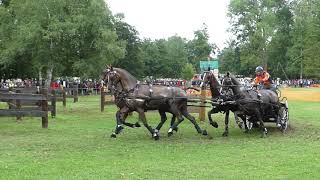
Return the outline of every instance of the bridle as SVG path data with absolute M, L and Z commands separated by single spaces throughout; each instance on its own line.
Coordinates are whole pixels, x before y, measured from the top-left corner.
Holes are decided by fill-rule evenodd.
M 113 71 L 109 69 L 105 73 L 104 83 L 108 85 L 108 86 L 112 86 L 110 87 L 111 91 L 112 92 L 117 95 L 120 94 L 124 93 L 123 92 L 124 87 L 121 81 L 121 77 L 118 75 L 116 71 Z M 122 90 L 119 90 L 117 87 L 119 83 L 120 85 Z M 112 81 L 110 77 L 112 77 L 113 80 Z
M 106 73 L 105 71 L 105 77 L 107 77 L 107 81 L 108 81 L 106 84 L 110 85 L 111 91 L 112 92 L 113 92 L 115 96 L 127 97 L 129 93 L 133 93 L 139 87 L 140 83 L 138 82 L 135 87 L 129 90 L 125 90 L 124 86 L 121 80 L 121 76 L 114 70 L 112 70 L 108 69 Z M 117 88 L 120 83 L 121 89 L 120 91 L 118 88 Z M 111 79 L 110 77 L 112 77 L 112 81 Z

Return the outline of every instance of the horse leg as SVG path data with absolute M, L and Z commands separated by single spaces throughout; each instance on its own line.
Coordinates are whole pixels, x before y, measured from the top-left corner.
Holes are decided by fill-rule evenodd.
M 148 125 L 145 115 L 144 109 L 139 108 L 138 110 L 137 108 L 138 115 L 139 113 L 139 118 L 142 122 L 144 126 L 148 129 L 152 136 L 155 140 L 158 140 L 159 138 L 158 132 L 155 132 L 152 127 Z
M 247 123 L 246 115 L 240 115 L 238 116 L 242 119 L 245 130 L 244 133 L 249 133 L 249 129 Z
M 141 126 L 138 121 L 135 123 L 134 124 L 130 123 L 129 123 L 125 121 L 129 114 L 130 113 L 128 113 L 124 115 L 124 119 L 123 124 L 131 128 L 136 128 L 141 127 Z
M 122 125 L 125 119 L 123 119 L 127 116 L 125 116 L 129 111 L 130 110 L 126 107 L 125 107 L 121 108 L 121 109 L 117 111 L 116 115 L 116 119 L 117 123 L 115 130 L 111 135 L 111 138 L 116 138 L 116 135 L 120 133 L 123 129 L 123 126 Z
M 261 138 L 265 138 L 267 134 L 267 130 L 264 126 L 264 123 L 260 113 L 261 112 L 257 110 L 256 115 L 257 113 L 257 117 L 260 123 L 261 133 L 262 131 Z
M 208 116 L 209 124 L 216 128 L 218 128 L 218 124 L 215 120 L 214 122 L 211 116 L 211 115 L 215 113 L 213 108 L 212 110 L 208 111 L 207 116 Z
M 224 137 L 228 136 L 229 132 L 228 131 L 229 117 L 229 112 L 231 111 L 227 110 L 225 116 L 225 130 L 222 135 L 222 136 L 226 136 Z
M 123 125 L 127 126 L 131 128 L 140 127 L 140 125 L 137 121 L 135 124 L 129 123 L 125 121 L 127 118 L 129 114 L 130 113 L 126 113 L 125 115 L 124 113 L 123 119 L 123 123 L 122 121 Z M 116 116 L 117 119 L 121 118 L 120 117 L 120 111 L 117 111 Z
M 159 113 L 161 117 L 161 119 L 160 123 L 159 123 L 154 131 L 156 131 L 153 133 L 158 133 L 158 137 L 159 136 L 159 132 L 161 128 L 167 119 L 167 117 L 164 111 L 159 110 Z
M 172 119 L 171 124 L 172 122 L 172 124 L 168 131 L 168 136 L 171 137 L 169 136 L 173 135 L 173 131 L 174 129 L 177 133 L 178 126 L 184 119 L 181 114 L 181 113 L 175 105 L 173 108 L 173 105 L 170 109 L 172 114 L 173 114 L 173 117 L 172 118 L 174 118 L 174 120 Z M 177 117 L 178 121 L 176 122 L 175 123 L 175 117 Z
M 238 114 L 235 112 L 234 115 L 236 124 L 237 124 L 240 129 L 244 128 L 243 127 L 243 122 L 240 122 Z
M 208 134 L 206 130 L 202 130 L 198 124 L 196 122 L 195 118 L 188 113 L 190 112 L 188 112 L 186 107 L 183 107 L 182 110 L 183 117 L 184 115 L 194 126 L 199 134 L 201 134 L 205 136 L 209 135 Z
M 172 114 L 171 123 L 170 121 L 170 126 L 171 128 L 174 124 L 176 119 L 176 115 L 174 114 Z M 172 129 L 177 132 L 178 131 L 178 127 L 175 127 L 175 129 Z

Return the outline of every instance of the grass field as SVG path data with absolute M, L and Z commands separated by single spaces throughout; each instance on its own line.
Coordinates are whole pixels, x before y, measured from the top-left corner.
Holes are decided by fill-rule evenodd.
M 132 129 L 126 128 L 116 140 L 109 137 L 115 126 L 114 114 L 117 109 L 113 106 L 106 107 L 105 113 L 100 113 L 99 96 L 80 97 L 78 103 L 68 103 L 65 111 L 59 103 L 57 118 L 49 120 L 49 129 L 41 129 L 40 118 L 23 118 L 23 122 L 17 123 L 14 118 L 0 118 L 0 179 L 320 179 L 320 115 L 320 101 L 310 101 L 303 97 L 310 91 L 320 95 L 320 88 L 317 89 L 287 89 L 282 92 L 289 94 L 290 123 L 291 127 L 287 134 L 282 135 L 272 124 L 267 124 L 269 132 L 268 137 L 264 139 L 260 138 L 260 133 L 256 130 L 248 134 L 243 133 L 232 120 L 229 137 L 222 137 L 223 127 L 223 115 L 216 116 L 220 127 L 214 130 L 207 122 L 200 123 L 202 127 L 206 128 L 213 139 L 206 138 L 198 135 L 190 123 L 185 120 L 179 127 L 179 131 L 169 138 L 165 135 L 169 127 L 169 120 L 161 131 L 161 139 L 157 141 L 152 140 L 146 128 Z M 150 112 L 147 117 L 151 125 L 155 126 L 160 119 L 158 114 Z M 129 118 L 129 122 L 135 122 L 137 118 L 136 114 Z M 290 96 L 301 97 L 290 100 Z

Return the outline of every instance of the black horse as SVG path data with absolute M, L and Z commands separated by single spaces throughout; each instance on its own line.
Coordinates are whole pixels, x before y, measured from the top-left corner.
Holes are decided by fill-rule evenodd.
M 230 111 L 235 112 L 238 110 L 238 109 L 237 105 L 233 104 L 226 104 L 226 102 L 232 100 L 231 98 L 230 100 L 230 91 L 227 89 L 223 89 L 219 82 L 214 75 L 213 71 L 209 71 L 204 73 L 202 89 L 203 87 L 204 89 L 207 84 L 209 85 L 212 97 L 212 109 L 208 112 L 208 116 L 209 122 L 212 126 L 216 128 L 218 127 L 218 123 L 212 119 L 212 114 L 221 113 L 225 113 L 225 129 L 222 135 L 223 136 L 228 136 L 229 132 L 228 129 L 229 119 L 229 115 Z M 242 122 L 240 122 L 238 115 L 235 113 L 234 114 L 236 123 L 237 123 L 240 128 L 242 128 Z M 239 115 L 242 119 L 245 119 L 245 116 L 241 115 Z M 247 126 L 245 126 L 246 128 L 247 130 Z
M 183 116 L 188 119 L 195 127 L 198 133 L 203 135 L 207 135 L 206 130 L 202 130 L 196 122 L 194 117 L 187 111 L 187 99 L 186 92 L 179 88 L 174 87 L 160 86 L 156 85 L 156 86 L 143 85 L 139 83 L 137 79 L 124 69 L 109 67 L 103 71 L 102 78 L 108 85 L 108 86 L 114 93 L 115 99 L 115 103 L 119 108 L 118 112 L 116 113 L 117 125 L 115 130 L 110 137 L 116 137 L 116 135 L 120 133 L 123 128 L 122 126 L 128 113 L 135 111 L 139 114 L 139 118 L 155 139 L 159 139 L 159 131 L 166 120 L 166 111 L 171 113 L 179 120 L 172 124 L 168 132 L 169 136 L 173 134 L 173 130 L 177 129 L 178 125 L 184 120 Z M 161 117 L 161 121 L 155 129 L 148 125 L 145 115 L 144 113 L 149 110 L 158 110 Z
M 223 78 L 222 83 L 222 88 L 231 89 L 233 93 L 233 97 L 231 98 L 235 101 L 236 109 L 236 114 L 249 117 L 248 121 L 258 121 L 262 132 L 262 137 L 265 137 L 267 133 L 267 129 L 264 126 L 264 118 L 272 118 L 276 119 L 276 122 L 279 128 L 280 126 L 281 128 L 280 121 L 278 114 L 279 110 L 279 100 L 278 96 L 274 91 L 265 89 L 257 91 L 253 90 L 249 90 L 241 89 L 242 86 L 238 80 L 234 77 L 227 73 L 227 75 Z

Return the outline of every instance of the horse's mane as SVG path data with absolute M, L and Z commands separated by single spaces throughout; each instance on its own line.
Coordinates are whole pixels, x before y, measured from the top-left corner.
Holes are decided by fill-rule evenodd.
M 234 85 L 241 85 L 241 83 L 233 76 L 230 77 Z
M 124 81 L 122 82 L 126 84 L 123 84 L 125 89 L 128 90 L 129 90 L 135 87 L 138 81 L 136 78 L 127 71 L 123 69 L 119 68 L 113 68 L 115 71 L 121 75 L 121 81 Z
M 210 82 L 210 88 L 212 96 L 212 97 L 216 97 L 220 96 L 220 93 L 218 89 L 218 86 L 220 86 L 220 84 L 216 77 L 215 77 L 213 73 L 210 74 L 211 78 L 210 79 L 215 82 L 212 84 L 211 83 L 213 82 Z
M 123 74 L 127 80 L 128 80 L 132 81 L 137 82 L 137 80 L 134 76 L 124 69 L 118 68 L 112 68 L 116 71 L 121 73 L 119 74 Z

